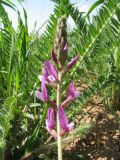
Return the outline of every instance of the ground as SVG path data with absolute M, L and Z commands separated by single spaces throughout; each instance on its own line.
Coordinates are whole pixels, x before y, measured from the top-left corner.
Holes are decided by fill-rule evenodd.
M 115 111 L 113 112 L 109 109 L 103 105 L 99 96 L 94 96 L 90 102 L 88 102 L 82 110 L 84 116 L 80 119 L 80 123 L 84 122 L 85 123 L 90 123 L 90 122 L 94 124 L 94 126 L 91 130 L 89 134 L 87 134 L 86 138 L 82 139 L 82 140 L 77 138 L 77 139 L 65 148 L 64 151 L 70 153 L 70 155 L 75 155 L 71 158 L 66 158 L 69 159 L 79 160 L 81 159 L 79 154 L 83 155 L 84 158 L 82 159 L 86 160 L 120 160 L 120 127 L 118 123 L 117 122 L 117 118 L 120 117 L 120 113 L 119 111 Z M 78 157 L 76 156 L 78 154 L 79 155 Z

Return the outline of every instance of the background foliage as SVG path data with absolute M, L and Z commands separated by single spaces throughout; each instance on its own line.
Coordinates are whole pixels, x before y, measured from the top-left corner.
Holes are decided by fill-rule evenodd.
M 69 17 L 70 15 L 75 23 L 75 27 L 72 29 L 68 29 L 69 60 L 79 53 L 80 53 L 80 59 L 70 74 L 69 72 L 64 79 L 65 82 L 63 87 L 67 89 L 68 84 L 70 79 L 76 79 L 76 86 L 80 86 L 83 82 L 89 86 L 87 90 L 83 92 L 79 98 L 74 104 L 72 103 L 68 111 L 68 114 L 71 119 L 80 114 L 81 109 L 88 100 L 94 95 L 98 93 L 103 97 L 103 102 L 115 107 L 120 104 L 120 37 L 120 0 L 98 0 L 92 5 L 87 13 L 80 12 L 69 0 L 52 0 L 55 4 L 54 13 L 50 17 L 47 23 L 47 27 L 44 33 L 40 35 L 36 32 L 28 33 L 27 16 L 26 10 L 23 7 L 24 18 L 24 22 L 21 18 L 20 12 L 16 10 L 16 6 L 10 1 L 6 0 L 1 0 L 0 3 L 0 83 L 0 153 L 1 159 L 7 159 L 7 157 L 16 160 L 23 156 L 26 152 L 30 152 L 36 147 L 43 143 L 48 139 L 49 135 L 46 134 L 46 130 L 44 126 L 44 122 L 46 115 L 47 105 L 43 106 L 42 102 L 38 101 L 35 96 L 35 91 L 39 86 L 39 82 L 36 77 L 41 73 L 41 67 L 43 62 L 50 57 L 50 52 L 54 45 L 57 21 L 60 16 L 65 14 Z M 16 31 L 13 27 L 8 15 L 4 7 L 6 6 L 10 7 L 18 13 L 18 27 Z M 91 12 L 99 5 L 99 9 L 96 16 L 91 16 Z

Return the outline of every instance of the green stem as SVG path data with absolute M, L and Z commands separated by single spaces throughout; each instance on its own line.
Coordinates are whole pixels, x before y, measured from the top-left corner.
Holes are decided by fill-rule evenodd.
M 60 135 L 60 123 L 58 117 L 58 113 L 57 115 L 57 132 L 58 138 L 57 138 L 58 152 L 58 160 L 62 160 L 62 139 Z M 58 71 L 58 76 L 59 82 L 57 86 L 57 109 L 60 105 L 61 97 L 61 73 L 62 72 Z

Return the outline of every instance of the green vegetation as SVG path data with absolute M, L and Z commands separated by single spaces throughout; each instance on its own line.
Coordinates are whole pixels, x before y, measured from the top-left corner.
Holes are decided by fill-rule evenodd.
M 46 153 L 46 149 L 56 146 L 56 142 L 51 142 L 48 144 L 43 144 L 48 140 L 49 136 L 46 131 L 45 126 L 46 113 L 49 106 L 38 100 L 35 95 L 35 90 L 39 89 L 39 82 L 38 77 L 41 73 L 42 64 L 46 59 L 50 59 L 50 53 L 55 41 L 57 21 L 62 15 L 66 14 L 68 19 L 70 15 L 75 23 L 74 29 L 67 29 L 67 35 L 69 51 L 68 54 L 68 60 L 74 57 L 80 52 L 80 59 L 70 72 L 67 73 L 64 78 L 63 88 L 66 88 L 66 93 L 68 84 L 69 86 L 70 79 L 74 79 L 75 83 L 78 87 L 82 84 L 87 84 L 88 88 L 78 98 L 75 102 L 71 104 L 67 113 L 69 118 L 74 120 L 76 116 L 81 114 L 81 110 L 86 102 L 91 99 L 92 95 L 98 94 L 102 97 L 103 103 L 114 109 L 120 109 L 120 33 L 120 0 L 96 0 L 96 1 L 87 13 L 80 12 L 77 7 L 70 3 L 70 0 L 51 0 L 55 2 L 54 12 L 49 18 L 45 32 L 40 35 L 36 32 L 28 33 L 27 14 L 26 10 L 23 7 L 24 21 L 22 20 L 19 12 L 17 12 L 16 7 L 11 1 L 5 0 L 0 0 L 0 159 L 3 160 L 14 160 L 18 160 L 19 159 L 36 148 L 38 148 L 37 153 L 36 152 L 32 155 L 32 159 L 40 153 Z M 64 142 L 71 140 L 76 137 L 82 136 L 88 132 L 91 126 L 90 125 L 86 126 L 77 123 L 73 133 L 68 134 L 63 140 Z M 18 26 L 16 31 L 9 20 L 9 16 L 5 10 L 5 6 L 10 7 L 18 13 Z M 98 6 L 99 6 L 96 16 L 90 16 L 91 12 Z M 51 155 L 49 150 L 43 159 L 51 159 L 50 155 Z M 53 95 L 52 99 L 56 96 L 53 91 Z M 48 86 L 49 93 L 52 92 Z M 23 3 L 20 0 L 19 3 Z

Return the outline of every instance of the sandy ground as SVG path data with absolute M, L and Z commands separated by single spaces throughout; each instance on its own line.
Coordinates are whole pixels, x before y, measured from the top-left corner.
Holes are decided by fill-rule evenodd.
M 78 139 L 77 139 L 68 146 L 65 149 L 66 154 L 67 152 L 71 154 L 70 158 L 65 159 L 67 160 L 71 160 L 69 159 L 76 160 L 83 160 L 81 159 L 88 160 L 120 160 L 120 127 L 118 123 L 117 122 L 117 118 L 120 117 L 120 112 L 118 111 L 114 112 L 114 114 L 106 108 L 105 107 L 101 102 L 100 98 L 98 96 L 94 96 L 92 99 L 92 101 L 86 104 L 82 111 L 84 115 L 82 119 L 81 118 L 80 123 L 85 123 L 87 124 L 91 122 L 92 123 L 94 123 L 94 126 L 88 135 L 83 139 L 82 140 Z M 80 155 L 84 155 L 84 158 L 80 158 Z M 72 155 L 73 153 L 73 157 Z

